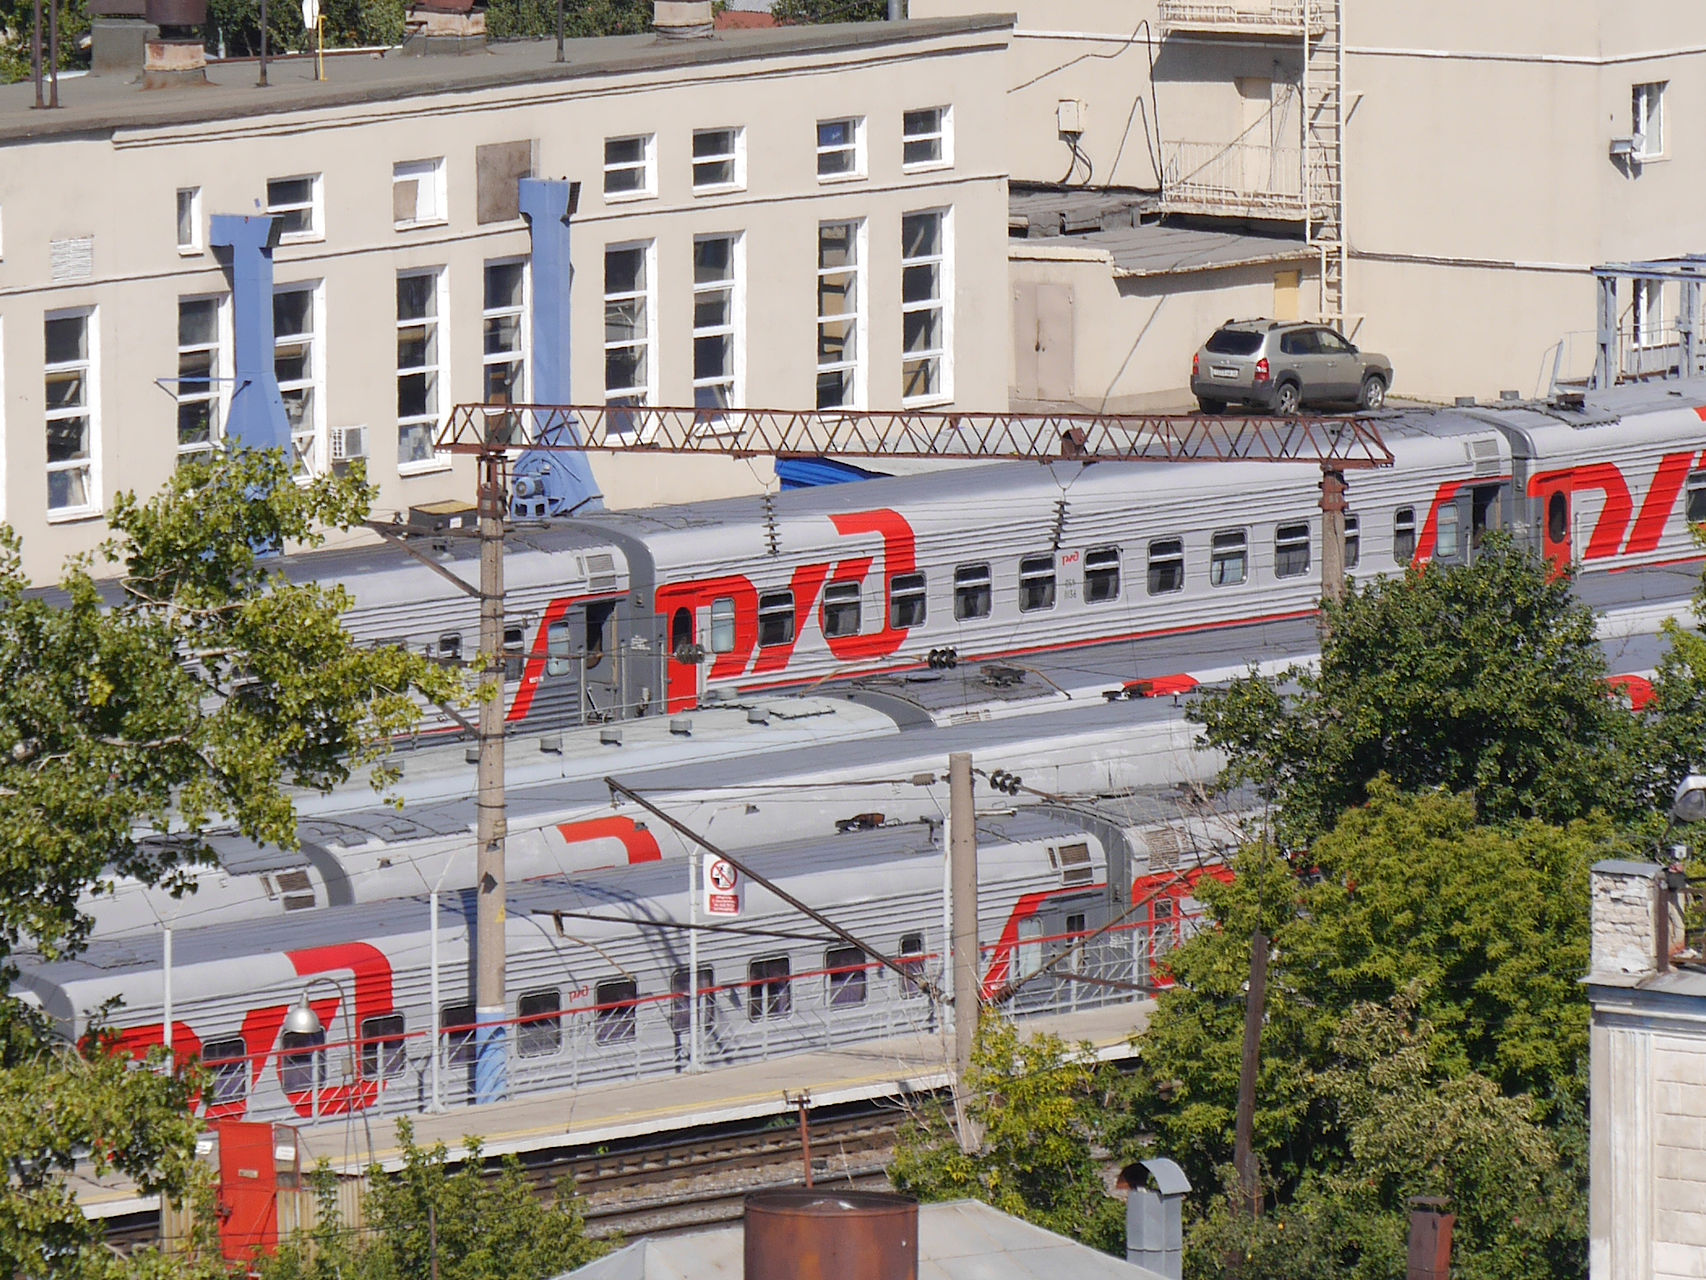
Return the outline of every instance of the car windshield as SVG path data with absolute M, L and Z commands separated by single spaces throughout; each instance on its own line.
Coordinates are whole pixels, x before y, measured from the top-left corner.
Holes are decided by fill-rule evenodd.
M 1212 354 L 1246 356 L 1254 353 L 1262 346 L 1263 337 L 1262 333 L 1227 329 L 1223 329 L 1214 333 L 1205 344 L 1206 350 Z

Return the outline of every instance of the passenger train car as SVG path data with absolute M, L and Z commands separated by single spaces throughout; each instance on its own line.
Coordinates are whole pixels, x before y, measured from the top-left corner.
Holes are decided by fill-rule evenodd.
M 700 931 L 697 981 L 689 981 L 689 863 L 653 862 L 578 877 L 541 879 L 512 891 L 506 929 L 511 1097 L 609 1078 L 682 1071 L 692 1057 L 711 1066 L 934 1029 L 941 1010 L 925 986 L 943 984 L 944 846 L 941 824 L 915 823 L 751 852 L 745 863 L 825 914 L 863 946 L 838 938 L 755 883 L 747 886 L 739 918 Z M 435 1096 L 454 1103 L 471 1096 L 473 893 L 453 894 L 432 920 L 424 897 L 334 908 L 295 919 L 180 930 L 169 975 L 156 949 L 125 939 L 99 939 L 72 960 L 20 956 L 16 990 L 35 1001 L 71 1036 L 89 1031 L 89 1012 L 118 996 L 124 1003 L 113 1017 L 120 1049 L 141 1053 L 164 1041 L 168 983 L 173 1050 L 202 1059 L 212 1078 L 201 1106 L 210 1117 L 291 1118 L 422 1108 Z M 1193 890 L 1206 875 L 1225 876 L 1217 861 L 1230 842 L 1225 830 L 1185 820 L 1140 853 L 1104 813 L 1052 808 L 979 818 L 979 905 L 984 997 L 1017 1012 L 1070 1009 L 1133 999 L 1166 979 L 1163 956 L 1200 914 Z M 285 1017 L 300 999 L 315 1011 L 324 1030 L 314 1035 L 285 1032 Z M 694 1045 L 688 985 L 697 987 L 701 1029 Z M 875 962 L 866 947 L 897 960 L 901 973 Z M 436 928 L 439 985 L 432 983 Z
M 856 675 L 925 666 L 932 658 L 987 659 L 1308 616 L 1320 597 L 1320 470 L 1313 464 L 1007 463 L 635 512 L 587 515 L 516 533 L 507 556 L 508 717 L 513 726 L 592 722 L 691 709 L 718 695 L 804 687 Z M 1396 461 L 1391 468 L 1350 473 L 1347 562 L 1353 576 L 1396 573 L 1414 564 L 1467 562 L 1487 529 L 1507 529 L 1561 565 L 1576 562 L 1586 575 L 1660 566 L 1698 557 L 1688 526 L 1706 516 L 1706 382 L 1682 381 L 1621 387 L 1577 402 L 1513 403 L 1381 414 L 1377 421 Z M 477 646 L 476 602 L 392 548 L 305 556 L 291 571 L 344 582 L 357 600 L 347 623 L 362 638 L 398 640 L 451 661 L 466 660 Z M 437 552 L 445 568 L 473 583 L 477 558 L 472 543 L 443 539 Z

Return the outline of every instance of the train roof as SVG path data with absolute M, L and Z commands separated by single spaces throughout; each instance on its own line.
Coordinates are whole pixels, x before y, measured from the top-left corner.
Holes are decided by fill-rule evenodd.
M 285 918 L 242 921 L 174 931 L 174 969 L 229 962 L 247 957 L 357 942 L 399 938 L 425 932 L 426 895 L 335 907 Z M 929 826 L 914 823 L 809 840 L 775 844 L 736 855 L 770 877 L 785 882 L 898 863 L 942 852 Z M 656 900 L 685 890 L 686 862 L 672 860 L 511 884 L 507 898 L 511 919 L 558 910 L 609 910 L 614 903 Z M 162 954 L 159 937 L 144 935 L 94 940 L 77 956 L 48 961 L 25 951 L 16 954 L 25 987 L 60 986 L 160 971 Z M 996 862 L 1005 848 L 1052 839 L 1085 837 L 1083 829 L 1060 817 L 1027 809 L 1008 814 L 979 818 L 979 842 Z M 476 892 L 471 887 L 440 896 L 441 925 L 473 928 Z

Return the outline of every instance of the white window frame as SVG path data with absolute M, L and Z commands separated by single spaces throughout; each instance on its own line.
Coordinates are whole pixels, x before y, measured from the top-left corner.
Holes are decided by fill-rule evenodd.
M 698 281 L 696 261 L 693 287 L 694 405 L 700 407 L 700 391 L 720 386 L 727 386 L 727 406 L 731 408 L 744 405 L 746 305 L 745 292 L 745 241 L 742 232 L 703 234 L 694 238 L 695 256 L 699 244 L 714 241 L 729 241 L 729 276 L 723 280 L 704 282 Z M 697 346 L 700 339 L 728 337 L 730 368 L 718 377 L 698 377 Z M 729 294 L 728 323 L 700 327 L 698 323 L 698 307 L 701 296 L 726 290 Z M 708 414 L 719 406 L 705 405 Z
M 814 134 L 817 176 L 818 183 L 828 183 L 853 181 L 865 178 L 867 173 L 866 120 L 864 116 L 824 118 L 817 121 Z M 825 145 L 822 138 L 824 126 L 852 125 L 852 142 Z M 834 170 L 826 172 L 824 167 L 826 156 L 850 155 L 850 167 L 845 170 Z
M 206 386 L 187 390 L 182 380 L 175 384 L 177 406 L 205 403 L 212 406 L 210 437 L 208 443 L 185 446 L 180 438 L 177 444 L 177 461 L 180 466 L 193 455 L 211 455 L 225 437 L 233 384 L 227 371 L 230 367 L 233 342 L 230 301 L 229 294 L 182 295 L 178 298 L 179 322 L 178 346 L 179 372 L 181 379 L 183 355 L 211 349 L 211 382 Z M 215 330 L 213 343 L 183 344 L 181 330 L 181 314 L 184 303 L 213 302 L 215 310 Z
M 449 384 L 448 268 L 443 265 L 404 268 L 395 272 L 398 285 L 405 279 L 429 277 L 433 280 L 432 298 L 433 310 L 429 316 L 404 319 L 394 313 L 399 341 L 404 330 L 425 324 L 431 335 L 430 345 L 435 354 L 432 362 L 414 366 L 402 366 L 400 352 L 395 373 L 400 386 L 401 378 L 425 375 L 431 379 L 432 393 L 428 413 L 406 417 L 397 415 L 398 474 L 404 477 L 446 469 L 451 465 L 450 456 L 433 449 L 425 458 L 402 461 L 403 431 L 408 428 L 428 427 L 435 437 L 443 413 L 451 402 Z
M 307 330 L 289 334 L 274 333 L 275 376 L 279 347 L 305 342 L 307 348 L 307 377 L 278 381 L 281 395 L 303 390 L 308 393 L 309 408 L 306 424 L 291 428 L 293 466 L 302 482 L 329 471 L 326 425 L 326 407 L 324 282 L 317 280 L 274 284 L 274 296 L 285 293 L 308 293 L 311 324 Z
M 636 300 L 643 302 L 644 316 L 643 333 L 626 341 L 609 341 L 607 320 L 604 347 L 606 358 L 604 400 L 607 405 L 648 405 L 656 403 L 657 385 L 657 258 L 656 240 L 610 242 L 604 249 L 603 295 L 607 316 L 610 304 Z M 612 253 L 640 250 L 643 256 L 645 278 L 639 290 L 610 292 L 608 282 L 608 261 Z M 614 388 L 608 381 L 608 353 L 621 348 L 639 348 L 644 356 L 644 381 Z M 628 433 L 618 428 L 615 415 L 608 418 L 610 432 L 620 436 Z
M 200 186 L 176 189 L 177 216 L 176 241 L 178 253 L 182 256 L 197 256 L 203 251 L 204 245 L 202 230 L 202 193 Z M 188 238 L 186 240 L 183 222 L 183 207 L 188 196 L 189 214 Z
M 519 365 L 519 376 L 515 379 L 516 393 L 511 403 L 526 402 L 531 360 L 531 275 L 529 258 L 521 257 L 485 259 L 482 268 L 482 372 L 481 391 L 482 399 L 489 400 L 489 371 L 494 365 Z M 486 305 L 486 283 L 489 270 L 500 266 L 521 266 L 521 298 L 519 305 L 495 307 Z M 492 321 L 512 317 L 517 320 L 516 336 L 517 346 L 511 351 L 491 352 L 485 337 L 485 329 Z
M 817 407 L 825 411 L 863 409 L 866 402 L 867 362 L 864 351 L 867 346 L 866 304 L 869 290 L 866 275 L 868 223 L 862 218 L 823 220 L 818 225 L 818 248 L 814 302 L 817 308 L 814 336 L 817 353 L 815 371 L 818 377 L 827 372 L 851 371 L 852 394 L 848 400 L 836 405 Z M 827 227 L 853 226 L 852 247 L 853 260 L 850 267 L 823 267 L 822 262 L 823 233 Z M 824 325 L 850 319 L 852 357 L 826 361 L 822 356 L 822 333 Z M 826 314 L 822 305 L 822 285 L 827 277 L 850 271 L 852 278 L 852 301 L 845 311 Z
M 711 194 L 742 190 L 746 187 L 746 132 L 743 126 L 726 126 L 718 128 L 696 129 L 692 135 L 692 153 L 690 157 L 692 190 L 696 195 Z M 731 135 L 731 150 L 701 156 L 697 153 L 700 138 L 708 138 L 723 134 Z M 701 165 L 720 164 L 727 161 L 732 177 L 727 182 L 700 181 L 699 170 Z
M 953 261 L 953 220 L 951 207 L 904 212 L 902 216 L 901 273 L 901 367 L 902 403 L 909 406 L 946 403 L 953 399 L 953 310 L 954 284 Z M 905 219 L 918 216 L 936 216 L 939 220 L 939 252 L 911 258 L 905 256 Z M 940 346 L 912 351 L 906 349 L 906 322 L 909 314 L 940 311 Z M 936 265 L 937 297 L 921 301 L 909 302 L 904 299 L 907 267 L 925 267 Z M 906 396 L 907 365 L 931 361 L 938 363 L 938 390 Z
M 394 228 L 398 230 L 444 225 L 448 222 L 445 158 L 440 157 L 399 162 L 393 164 L 393 210 Z M 410 218 L 395 218 L 395 203 L 398 184 L 413 181 L 416 185 L 415 215 Z
M 1632 130 L 1638 141 L 1638 147 L 1633 153 L 1634 159 L 1649 160 L 1663 158 L 1666 146 L 1664 101 L 1669 81 L 1661 81 L 1633 85 L 1631 90 Z
M 47 519 L 50 523 L 87 517 L 101 513 L 99 456 L 101 438 L 99 381 L 100 355 L 98 308 L 92 305 L 54 310 L 43 314 L 43 337 L 45 358 L 45 327 L 48 322 L 81 317 L 85 325 L 86 353 L 81 360 L 43 364 L 44 387 L 43 424 L 76 417 L 88 417 L 87 454 L 86 458 L 46 463 L 46 475 L 78 470 L 85 472 L 84 485 L 87 500 L 78 506 L 47 507 Z M 80 403 L 67 409 L 47 409 L 45 397 L 45 380 L 49 375 L 78 370 L 83 370 L 83 396 Z
M 604 141 L 603 186 L 604 199 L 608 204 L 652 198 L 656 196 L 656 133 L 608 137 Z M 612 143 L 641 142 L 641 158 L 637 161 L 610 161 L 609 148 Z M 640 184 L 637 188 L 612 190 L 611 184 L 612 174 L 636 172 L 640 173 Z
M 902 113 L 902 172 L 912 173 L 949 168 L 954 164 L 953 146 L 952 105 L 908 109 Z M 907 144 L 928 142 L 933 140 L 936 144 L 937 155 L 927 159 L 911 161 L 905 160 Z M 935 129 L 914 131 L 915 117 L 923 117 L 936 112 Z
M 324 200 L 323 176 L 318 173 L 292 175 L 267 179 L 268 193 L 265 202 L 265 212 L 274 216 L 305 210 L 309 216 L 308 230 L 281 232 L 279 244 L 286 244 L 322 241 L 325 237 Z M 310 183 L 309 199 L 304 202 L 289 202 L 274 204 L 270 190 L 272 183 L 306 181 Z

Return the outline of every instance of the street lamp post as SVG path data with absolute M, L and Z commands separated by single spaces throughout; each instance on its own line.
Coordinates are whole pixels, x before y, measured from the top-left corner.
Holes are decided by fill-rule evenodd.
M 296 1004 L 287 1015 L 282 1028 L 285 1033 L 311 1037 L 325 1032 L 325 1026 L 308 1001 L 308 993 L 316 982 L 330 983 L 338 991 L 347 1027 L 353 1025 L 348 998 L 341 982 L 328 975 L 314 975 L 305 985 Z M 320 1117 L 320 1096 L 322 1085 L 322 1070 L 326 1046 L 323 1042 L 313 1048 L 310 1063 L 311 1121 L 317 1124 Z M 355 1042 L 351 1035 L 350 1044 Z

